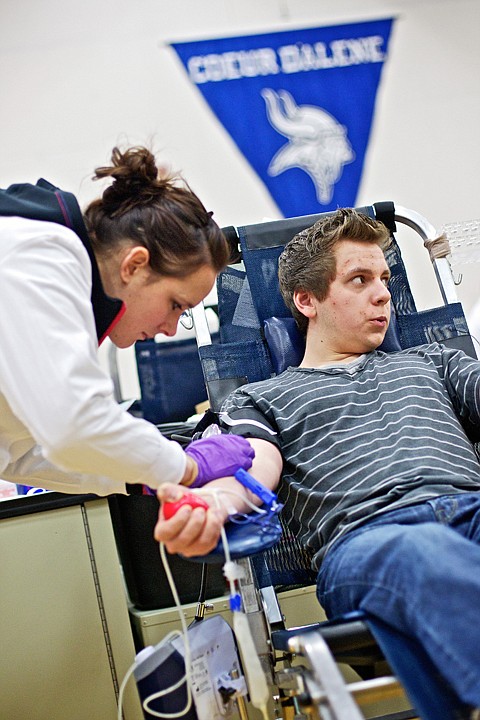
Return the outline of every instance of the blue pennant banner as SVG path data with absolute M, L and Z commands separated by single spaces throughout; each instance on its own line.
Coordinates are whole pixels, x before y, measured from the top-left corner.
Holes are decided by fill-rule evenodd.
M 381 72 L 386 59 L 393 19 L 385 19 L 338 26 L 304 29 L 248 36 L 177 43 L 172 43 L 191 80 L 198 88 L 210 107 L 264 183 L 284 216 L 288 217 L 319 212 L 355 204 L 368 144 Z

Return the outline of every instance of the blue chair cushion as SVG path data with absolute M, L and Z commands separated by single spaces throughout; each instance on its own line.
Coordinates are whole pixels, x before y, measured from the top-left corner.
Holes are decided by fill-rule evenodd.
M 299 330 L 293 317 L 269 317 L 264 322 L 264 331 L 266 343 L 270 354 L 274 372 L 278 375 L 290 366 L 298 366 L 301 362 L 305 349 L 305 340 Z M 392 313 L 391 320 L 383 342 L 378 349 L 387 352 L 397 351 L 402 349 L 400 342 L 396 315 Z
M 231 560 L 247 557 L 264 551 L 276 545 L 282 536 L 282 529 L 278 512 L 272 511 L 262 515 L 255 513 L 240 517 L 238 521 L 234 519 L 230 520 L 225 526 Z M 225 554 L 222 539 L 208 555 L 187 558 L 191 561 L 212 564 L 225 563 Z
M 274 372 L 277 375 L 284 371 L 287 367 L 292 366 L 296 367 L 300 364 L 304 354 L 305 348 L 305 340 L 299 330 L 293 317 L 270 317 L 264 321 L 264 330 L 265 338 L 270 355 Z

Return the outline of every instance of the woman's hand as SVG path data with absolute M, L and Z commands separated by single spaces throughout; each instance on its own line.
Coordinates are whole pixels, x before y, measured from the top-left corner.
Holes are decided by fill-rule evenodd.
M 206 437 L 192 442 L 184 449 L 189 460 L 194 461 L 197 469 L 196 473 L 189 481 L 182 480 L 183 484 L 188 485 L 192 488 L 199 488 L 215 479 L 231 476 L 240 468 L 247 470 L 251 467 L 255 455 L 255 451 L 247 439 L 237 435 L 220 434 Z
M 213 499 L 206 494 L 198 493 L 199 497 L 209 506 L 207 510 L 202 507 L 193 508 L 187 504 L 182 505 L 170 519 L 165 519 L 161 504 L 158 521 L 154 530 L 154 538 L 159 542 L 163 542 L 168 552 L 172 554 L 178 553 L 188 557 L 205 555 L 216 547 L 220 536 L 221 529 L 227 516 L 226 511 L 213 506 Z M 158 489 L 157 497 L 161 503 L 178 501 L 186 494 L 198 494 L 189 489 L 173 484 L 164 484 Z

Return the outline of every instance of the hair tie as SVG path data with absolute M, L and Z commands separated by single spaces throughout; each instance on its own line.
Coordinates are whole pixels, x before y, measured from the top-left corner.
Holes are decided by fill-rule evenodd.
M 213 211 L 209 211 L 205 214 L 207 215 L 207 219 L 201 224 L 201 227 L 207 227 L 210 221 L 213 216 Z

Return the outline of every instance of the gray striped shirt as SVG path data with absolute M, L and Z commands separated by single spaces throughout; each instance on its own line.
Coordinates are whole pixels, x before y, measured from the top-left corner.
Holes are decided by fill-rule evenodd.
M 221 420 L 234 433 L 266 439 L 278 445 L 284 458 L 284 469 L 278 496 L 285 505 L 284 516 L 292 532 L 315 553 L 314 563 L 316 568 L 334 540 L 375 515 L 437 496 L 480 490 L 480 464 L 463 427 L 480 426 L 480 363 L 457 351 L 433 344 L 395 353 L 372 352 L 351 363 L 326 366 L 316 369 L 290 368 L 277 377 L 244 386 L 229 396 L 222 409 Z

